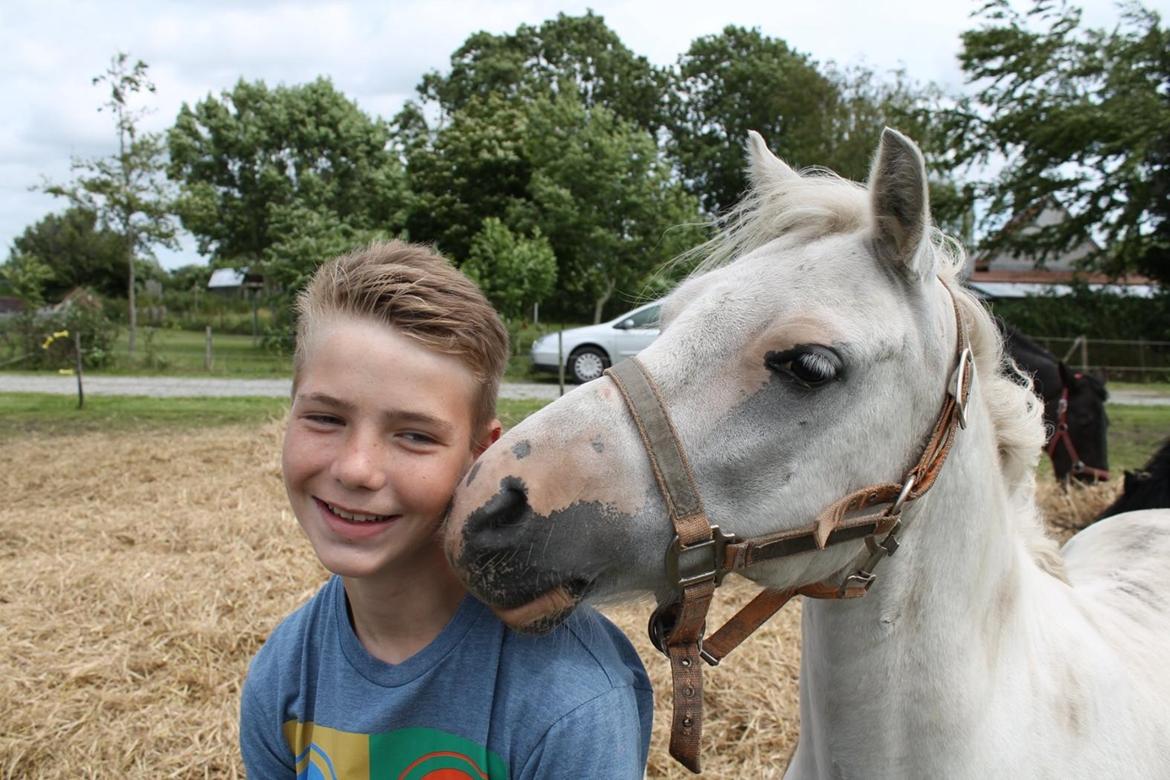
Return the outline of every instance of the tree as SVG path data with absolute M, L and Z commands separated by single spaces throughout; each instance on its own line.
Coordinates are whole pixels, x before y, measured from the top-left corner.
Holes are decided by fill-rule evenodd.
M 571 91 L 586 108 L 600 105 L 649 132 L 655 132 L 661 124 L 660 105 L 666 75 L 627 48 L 601 17 L 588 10 L 584 16 L 575 17 L 562 14 L 537 26 L 520 25 L 514 33 L 495 35 L 485 32 L 474 33 L 451 57 L 451 71 L 445 75 L 434 72 L 426 74 L 417 90 L 424 101 L 438 106 L 446 117 L 466 108 L 472 101 L 493 95 L 508 99 L 529 99 Z
M 482 228 L 472 241 L 469 256 L 461 269 L 478 285 L 500 314 L 509 321 L 521 318 L 531 304 L 540 302 L 553 292 L 557 273 L 556 257 L 546 238 L 536 228 L 530 237 L 517 236 L 494 216 L 483 220 Z
M 12 254 L 38 258 L 49 270 L 50 276 L 45 280 L 42 292 L 46 300 L 58 300 L 73 288 L 83 286 L 110 297 L 121 297 L 127 289 L 128 250 L 124 237 L 107 228 L 99 227 L 97 215 L 91 211 L 74 207 L 61 214 L 50 214 L 28 228 L 13 241 Z
M 975 88 L 975 94 L 951 113 L 951 131 L 961 161 L 977 169 L 997 168 L 999 173 L 982 177 L 978 192 L 987 202 L 987 247 L 1035 256 L 1039 262 L 1091 238 L 1099 239 L 1105 250 L 1084 260 L 1087 265 L 1115 274 L 1137 271 L 1167 284 L 1170 280 L 1170 36 L 1156 13 L 1135 4 L 1127 5 L 1118 26 L 1112 30 L 1082 28 L 1080 10 L 1063 2 L 1035 2 L 1026 13 L 1016 12 L 1006 0 L 991 0 L 980 10 L 982 25 L 962 35 L 961 65 Z M 1035 212 L 1054 201 L 1070 212 L 1067 220 L 1035 230 L 1011 230 L 1012 219 Z
M 747 189 L 744 151 L 749 129 L 759 131 L 777 154 L 796 167 L 829 163 L 832 120 L 837 98 L 837 89 L 808 56 L 791 49 L 784 41 L 763 36 L 759 30 L 728 26 L 719 34 L 699 38 L 681 55 L 673 72 L 668 97 L 669 150 L 681 169 L 689 191 L 699 197 L 707 213 L 720 213 L 736 203 Z
M 168 137 L 171 160 L 169 175 L 182 185 L 178 209 L 184 226 L 195 235 L 200 252 L 211 257 L 214 264 L 238 267 L 259 265 L 277 243 L 290 243 L 288 213 L 295 212 L 327 218 L 340 232 L 382 231 L 393 235 L 401 228 L 405 201 L 403 172 L 389 148 L 390 136 L 386 123 L 367 116 L 324 77 L 307 84 L 270 89 L 262 82 L 241 82 L 218 98 L 209 96 L 192 107 L 184 104 Z
M 165 169 L 165 149 L 160 134 L 139 132 L 139 124 L 145 110 L 131 108 L 131 98 L 143 91 L 154 93 L 155 87 L 147 75 L 148 66 L 140 60 L 131 65 L 127 53 L 114 54 L 105 72 L 92 80 L 94 85 L 105 84 L 109 89 L 109 99 L 102 105 L 113 114 L 118 141 L 118 153 L 112 157 L 90 160 L 74 160 L 72 168 L 80 173 L 72 185 L 45 185 L 46 192 L 69 199 L 75 206 L 95 213 L 102 228 L 111 230 L 120 235 L 127 249 L 128 345 L 130 355 L 134 355 L 137 319 L 136 306 L 136 266 L 138 257 L 153 259 L 155 245 L 177 248 L 174 225 L 171 217 L 172 195 L 162 174 Z
M 533 167 L 527 155 L 528 113 L 523 105 L 495 94 L 473 100 L 451 116 L 448 123 L 428 137 L 424 133 L 406 149 L 407 169 L 411 195 L 411 203 L 406 223 L 411 240 L 435 243 L 442 252 L 457 260 L 468 258 L 472 240 L 486 218 L 495 217 L 524 232 L 533 224 L 529 191 Z
M 53 277 L 53 270 L 37 256 L 14 251 L 9 256 L 5 263 L 0 266 L 0 289 L 24 301 L 28 312 L 45 303 L 44 289 Z
M 598 323 L 607 304 L 619 290 L 634 295 L 646 287 L 668 260 L 702 240 L 697 201 L 686 193 L 659 152 L 655 137 L 599 105 L 589 109 L 569 94 L 534 102 L 530 107 L 526 148 L 534 173 L 529 186 L 536 222 L 555 250 L 559 265 L 558 286 L 568 293 L 594 301 L 593 321 Z
M 875 144 L 885 126 L 894 127 L 914 139 L 926 158 L 929 175 L 931 213 L 935 223 L 951 234 L 959 236 L 969 243 L 971 239 L 970 213 L 973 205 L 970 191 L 956 180 L 954 156 L 944 121 L 940 120 L 942 109 L 952 98 L 935 85 L 915 83 L 903 70 L 894 71 L 883 76 L 866 67 L 828 68 L 825 75 L 836 85 L 838 95 L 831 119 L 828 156 L 823 165 L 853 181 L 865 181 L 868 176 Z
M 600 105 L 588 109 L 570 91 L 552 98 L 542 96 L 523 103 L 494 95 L 472 100 L 435 133 L 433 142 L 409 146 L 408 171 L 414 200 L 407 223 L 412 240 L 433 241 L 459 263 L 468 259 L 476 229 L 492 216 L 517 235 L 531 234 L 535 227 L 546 237 L 558 262 L 557 287 L 562 301 L 589 301 L 596 320 L 616 291 L 635 292 L 646 283 L 651 272 L 675 254 L 701 240 L 697 202 L 684 191 L 665 162 L 653 136 Z
M 949 220 L 946 197 L 956 189 L 947 183 L 946 163 L 932 111 L 940 96 L 936 87 L 917 85 L 900 72 L 884 77 L 868 69 L 822 66 L 781 40 L 762 35 L 759 30 L 728 26 L 719 34 L 696 39 L 675 65 L 667 98 L 670 136 L 668 147 L 692 193 L 699 197 L 707 213 L 718 214 L 735 204 L 747 189 L 745 146 L 749 130 L 758 130 L 776 153 L 794 167 L 825 167 L 850 180 L 866 180 L 873 149 L 883 127 L 892 125 L 915 138 L 927 156 L 932 172 L 939 176 L 937 205 Z

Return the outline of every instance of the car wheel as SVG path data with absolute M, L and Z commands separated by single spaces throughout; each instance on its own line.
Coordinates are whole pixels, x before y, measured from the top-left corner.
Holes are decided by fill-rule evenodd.
M 594 347 L 583 347 L 574 352 L 569 359 L 568 367 L 571 378 L 578 383 L 584 383 L 598 378 L 610 364 L 609 358 L 601 349 Z

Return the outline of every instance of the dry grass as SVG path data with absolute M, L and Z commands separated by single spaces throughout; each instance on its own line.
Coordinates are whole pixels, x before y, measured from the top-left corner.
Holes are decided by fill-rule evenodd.
M 238 694 L 248 661 L 276 622 L 315 591 L 325 576 L 287 509 L 279 476 L 277 423 L 262 428 L 240 427 L 157 435 L 92 433 L 8 440 L 0 452 L 0 489 L 7 498 L 0 512 L 0 558 L 6 574 L 0 589 L 0 777 L 94 778 L 239 777 L 242 773 L 236 749 Z M 798 604 L 782 614 L 719 667 L 706 672 L 705 776 L 779 778 L 797 736 Z M 667 756 L 671 692 L 667 664 L 644 639 L 646 604 L 607 610 L 636 643 L 656 686 L 657 708 L 649 777 L 691 777 Z M 1110 487 L 1076 491 L 1066 496 L 1045 488 L 1060 530 L 1076 527 L 1113 496 Z M 720 617 L 747 597 L 747 587 L 734 584 L 718 608 Z

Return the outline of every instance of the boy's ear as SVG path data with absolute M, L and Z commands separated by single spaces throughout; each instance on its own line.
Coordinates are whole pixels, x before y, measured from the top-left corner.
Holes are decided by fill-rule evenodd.
M 474 455 L 477 457 L 483 453 L 487 448 L 501 437 L 502 433 L 502 423 L 497 419 L 493 419 L 486 426 L 483 434 L 477 442 L 474 448 Z

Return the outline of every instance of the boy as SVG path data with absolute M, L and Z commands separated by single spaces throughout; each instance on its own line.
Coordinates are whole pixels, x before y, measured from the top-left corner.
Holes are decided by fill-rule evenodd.
M 241 748 L 251 778 L 641 778 L 646 764 L 652 706 L 650 687 L 639 658 L 623 634 L 595 612 L 585 612 L 548 637 L 513 634 L 484 606 L 467 594 L 445 560 L 439 529 L 456 485 L 478 455 L 501 435 L 494 403 L 509 350 L 506 331 L 480 291 L 442 258 L 424 247 L 389 241 L 336 259 L 322 266 L 299 298 L 292 406 L 283 448 L 282 471 L 291 506 L 322 564 L 335 574 L 314 597 L 279 625 L 251 663 L 241 701 Z

